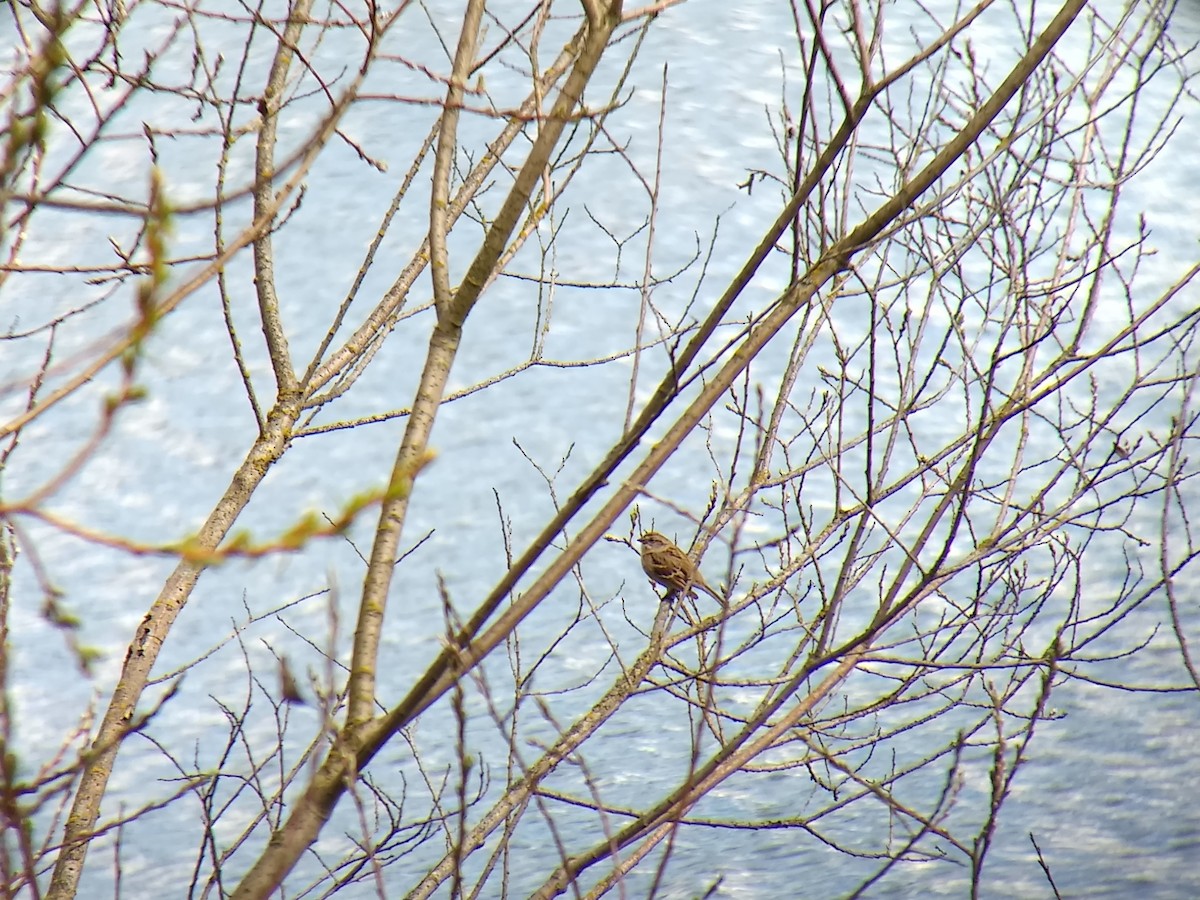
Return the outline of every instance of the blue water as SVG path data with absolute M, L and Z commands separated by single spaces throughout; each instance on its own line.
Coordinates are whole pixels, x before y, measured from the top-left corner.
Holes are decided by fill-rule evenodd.
M 1191 897 L 1200 894 L 1197 730 L 1200 710 L 1194 691 L 1127 692 L 1071 681 L 1056 689 L 999 822 L 980 891 L 986 897 L 1051 896 L 1029 837 L 1033 834 L 1064 897 Z M 589 368 L 536 368 L 443 408 L 432 440 L 439 457 L 418 480 L 403 545 L 417 550 L 396 569 L 379 678 L 380 702 L 398 701 L 437 651 L 443 624 L 438 577 L 464 615 L 505 570 L 504 530 L 519 553 L 555 508 L 538 464 L 563 499 L 621 431 L 629 395 L 630 361 Z M 614 125 L 643 175 L 653 167 L 664 64 L 670 64 L 655 272 L 661 278 L 685 266 L 720 229 L 697 306 L 705 310 L 780 207 L 774 185 L 739 190 L 751 170 L 780 171 L 767 113 L 779 113 L 783 67 L 793 110 L 802 78 L 786 9 L 765 0 L 737 5 L 697 2 L 664 13 L 647 42 Z M 368 514 L 343 538 L 319 542 L 298 554 L 224 565 L 204 574 L 157 667 L 161 676 L 196 662 L 178 694 L 122 752 L 104 813 L 112 816 L 173 792 L 182 769 L 246 775 L 274 744 L 277 725 L 262 691 L 275 689 L 274 652 L 288 655 L 300 677 L 342 678 L 312 644 L 345 662 L 373 521 Z M 139 371 L 149 399 L 122 412 L 110 437 L 51 503 L 57 515 L 140 542 L 179 540 L 203 521 L 256 432 L 232 358 L 216 292 L 210 285 L 160 324 Z M 699 806 L 673 846 L 658 896 L 697 897 L 719 880 L 723 897 L 844 896 L 879 870 L 878 852 L 902 842 L 909 824 L 870 798 L 810 821 L 830 800 L 805 767 L 730 778 Z M 570 579 L 523 625 L 520 648 L 497 651 L 466 699 L 484 812 L 506 778 L 504 746 L 514 666 L 524 675 L 575 616 L 583 618 L 535 674 L 555 722 L 527 703 L 520 712 L 519 750 L 525 762 L 596 700 L 640 650 L 657 607 L 632 553 L 610 542 L 587 554 L 581 587 Z M 18 602 L 11 612 L 12 695 L 22 760 L 31 773 L 89 709 L 102 710 L 129 638 L 171 567 L 170 559 L 102 547 L 22 519 L 38 562 L 83 621 L 82 640 L 104 653 L 91 681 L 80 680 L 60 634 L 43 620 L 29 552 L 15 575 Z M 344 133 L 390 167 L 383 175 L 337 140 L 308 178 L 304 203 L 277 238 L 277 271 L 292 350 L 303 367 L 346 291 L 411 156 L 429 127 L 430 107 L 365 102 L 346 119 Z M 622 159 L 607 155 L 585 170 L 557 215 L 568 220 L 552 263 L 564 284 L 555 288 L 545 359 L 574 362 L 619 353 L 632 342 L 645 235 L 633 238 L 617 263 L 610 236 L 631 237 L 649 214 L 644 192 Z M 658 692 L 630 702 L 577 762 L 557 772 L 546 788 L 588 798 L 588 781 L 614 809 L 650 804 L 687 771 L 693 720 L 680 702 Z M 334 514 L 350 495 L 379 487 L 389 470 L 404 419 L 298 439 L 237 524 L 259 538 L 277 534 L 310 509 Z M 1128 208 L 1144 212 L 1158 254 L 1144 262 L 1138 286 L 1150 297 L 1196 257 L 1197 100 L 1183 98 L 1179 130 L 1157 160 L 1125 188 Z M 459 390 L 528 360 L 535 325 L 551 313 L 548 296 L 529 280 L 499 279 L 474 313 L 449 388 Z M 146 816 L 121 833 L 122 888 L 127 896 L 182 896 L 204 831 L 198 801 L 189 799 Z M 408 827 L 428 814 L 430 792 L 453 806 L 455 721 L 444 701 L 380 753 L 369 774 L 406 804 L 398 819 Z M 59 354 L 85 353 L 128 320 L 129 291 L 48 276 L 21 276 L 4 287 L 5 318 L 29 324 L 111 291 L 116 297 L 62 327 Z M 109 373 L 28 428 L 4 475 L 10 501 L 50 477 L 91 433 L 116 375 Z M 1157 687 L 1187 686 L 1161 595 L 1155 595 L 1088 651 L 1099 659 L 1148 643 L 1138 654 L 1086 667 L 1091 678 Z M 316 425 L 407 407 L 430 323 L 427 312 L 401 326 L 360 381 Z M 556 840 L 577 852 L 623 822 L 544 799 L 555 828 L 531 811 L 513 841 L 511 896 L 536 889 L 557 860 Z M 896 788 L 900 801 L 927 812 L 950 786 L 949 824 L 972 834 L 986 805 L 991 755 L 969 746 L 953 774 L 946 758 Z M 134 195 L 147 183 L 140 122 L 185 128 L 191 113 L 152 96 L 124 111 L 110 140 L 76 178 L 109 178 Z M 715 475 L 699 435 L 656 478 L 640 512 L 666 532 L 691 535 L 675 508 L 700 513 Z M 117 219 L 53 213 L 22 254 L 26 261 L 106 260 L 107 238 L 129 239 L 131 226 Z M 970 877 L 961 854 L 936 837 L 920 846 L 931 858 L 903 863 L 868 890 L 868 896 L 967 895 Z M 1080 588 L 1089 609 L 1103 609 L 1138 565 L 1152 575 L 1157 552 L 1112 533 L 1089 548 Z M 361 293 L 363 306 L 391 284 L 424 231 L 428 166 L 417 180 Z M 203 198 L 212 181 L 212 142 L 160 138 L 160 160 L 176 203 Z M 847 757 L 873 780 L 943 745 L 979 711 L 897 736 L 892 751 Z M 258 335 L 248 261 L 242 257 L 227 268 L 234 313 L 261 398 L 270 397 L 271 375 Z M 286 762 L 265 767 L 256 786 L 268 793 L 323 725 L 313 706 L 287 711 Z M 995 83 L 1012 60 L 1000 14 L 972 27 L 978 63 Z M 429 25 L 413 12 L 390 50 L 444 71 Z M 445 848 L 441 835 L 386 870 L 389 895 L 402 896 Z M 409 97 L 438 95 L 419 71 L 391 65 L 368 88 Z M 352 803 L 342 804 L 317 849 L 332 863 L 360 828 Z M 171 251 L 201 253 L 211 244 L 211 219 L 184 215 L 176 221 Z M 787 265 L 775 259 L 757 277 L 738 310 L 760 308 L 787 283 Z M 81 897 L 111 894 L 112 841 L 93 850 Z M 353 30 L 330 32 L 313 56 L 332 73 L 358 50 Z M 888 59 L 897 59 L 926 20 L 889 7 Z M 654 303 L 678 314 L 697 287 L 694 269 L 655 289 Z M 28 372 L 42 348 L 9 341 L 0 370 L 4 386 Z M 282 144 L 303 138 L 324 107 L 309 97 L 281 122 Z M 1139 122 L 1154 122 L 1179 76 L 1168 69 L 1147 92 Z M 814 362 L 792 392 L 799 414 L 814 408 L 825 385 Z M 234 842 L 254 809 L 246 795 L 214 829 L 222 846 Z M 1200 635 L 1194 566 L 1177 584 L 1185 627 Z M 734 420 L 718 407 L 711 423 L 713 452 L 723 461 L 734 449 Z M 803 503 L 825 515 L 833 508 L 832 482 L 822 470 L 810 478 Z M 666 365 L 662 351 L 647 353 L 633 399 L 639 409 Z M 789 349 L 781 338 L 753 370 L 769 392 Z M 861 334 L 866 303 L 850 300 L 833 314 L 840 335 Z M 960 418 L 926 416 L 920 436 L 934 446 L 962 428 Z M 240 52 L 232 24 L 205 22 L 209 51 Z M 877 688 L 865 675 L 835 690 L 822 714 Z M 873 208 L 872 173 L 883 166 L 862 151 L 857 202 Z M 226 890 L 267 838 L 260 828 L 230 864 Z M 859 733 L 937 707 L 930 702 L 854 724 Z M 1174 21 L 1181 45 L 1200 37 L 1200 18 L 1187 6 Z M 730 671 L 780 664 L 779 648 L 764 644 Z M 1130 531 L 1156 534 L 1158 502 L 1136 512 Z M 721 698 L 732 710 L 749 713 L 759 694 L 745 687 Z M 245 738 L 225 747 L 228 719 L 250 706 Z M 165 21 L 142 9 L 146 47 L 165 38 Z M 252 138 L 235 148 L 233 183 L 247 179 Z M 191 60 L 164 55 L 155 73 L 184 79 Z M 758 614 L 751 609 L 729 625 L 729 642 L 751 634 Z M 431 5 L 442 33 L 452 33 L 459 4 Z M 782 823 L 768 832 L 708 826 L 762 818 Z M 704 563 L 711 580 L 722 578 L 727 555 L 719 542 Z M 466 116 L 463 141 L 493 132 L 489 119 Z M 290 888 L 298 893 L 323 865 L 308 856 Z M 576 22 L 556 21 L 543 46 L 556 50 Z M 628 896 L 646 896 L 653 866 L 630 877 Z M 750 519 L 746 547 L 779 525 Z M 1136 423 L 1140 433 L 1165 429 L 1167 410 Z M 857 589 L 861 605 L 877 598 L 876 573 Z M 488 85 L 509 102 L 518 96 L 500 73 Z M 24 400 L 8 390 L 0 398 L 5 420 Z M 532 244 L 513 269 L 537 275 Z M 1120 314 L 1122 297 L 1116 289 L 1099 314 Z M 369 878 L 341 896 L 376 896 Z M 424 303 L 430 288 L 422 278 L 408 304 Z M 750 554 L 741 590 L 762 570 Z M 252 52 L 252 67 L 270 59 L 266 42 Z M 798 440 L 792 465 L 805 458 L 812 441 Z M 242 787 L 233 777 L 220 784 L 221 799 Z M 1188 482 L 1180 494 L 1194 509 L 1198 490 Z M 827 341 L 812 358 L 832 368 Z M 794 758 L 794 744 L 759 762 Z M 470 242 L 452 258 L 461 273 Z M 1082 33 L 1062 51 L 1080 53 Z M 493 211 L 499 186 L 481 202 Z

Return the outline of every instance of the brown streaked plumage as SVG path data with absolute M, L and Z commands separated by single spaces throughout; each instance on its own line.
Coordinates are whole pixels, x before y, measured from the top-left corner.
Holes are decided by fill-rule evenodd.
M 724 607 L 728 601 L 707 584 L 690 558 L 677 546 L 662 534 L 651 531 L 642 535 L 638 540 L 642 544 L 641 559 L 643 569 L 652 581 L 674 593 L 682 593 L 693 596 L 698 589 L 714 598 Z

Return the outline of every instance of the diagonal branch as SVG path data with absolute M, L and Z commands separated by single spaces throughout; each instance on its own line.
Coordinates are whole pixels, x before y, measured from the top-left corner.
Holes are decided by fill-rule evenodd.
M 605 49 L 620 17 L 620 1 L 615 0 L 597 27 L 589 26 L 580 54 L 512 187 L 465 278 L 435 324 L 417 395 L 392 472 L 388 498 L 384 501 L 364 585 L 352 658 L 347 726 L 287 820 L 234 892 L 235 899 L 268 897 L 317 838 L 325 822 L 351 782 L 369 759 L 362 750 L 365 734 L 375 735 L 370 718 L 374 701 L 375 671 L 385 608 L 413 479 L 427 458 L 429 437 L 461 339 L 462 329 L 533 192 Z
M 797 311 L 801 309 L 896 217 L 919 197 L 982 134 L 1052 48 L 1086 4 L 1086 0 L 1069 0 L 989 99 L 946 147 L 879 209 L 835 244 L 782 296 L 773 311 L 749 333 L 727 364 L 722 368 L 604 506 L 521 597 L 499 617 L 493 625 L 462 651 L 460 665 L 470 669 L 499 645 L 577 563 L 587 549 L 601 537 L 662 466 L 678 442 L 689 433 Z M 364 763 L 394 733 L 439 699 L 452 685 L 456 676 L 443 663 L 443 653 L 409 695 L 373 729 L 363 750 Z
M 451 294 L 449 278 L 449 258 L 446 240 L 449 228 L 450 176 L 457 145 L 457 130 L 465 82 L 473 66 L 484 5 L 483 0 L 470 0 L 464 19 L 446 97 L 435 157 L 430 206 L 430 226 L 429 231 L 430 267 L 435 305 L 439 313 L 449 306 Z

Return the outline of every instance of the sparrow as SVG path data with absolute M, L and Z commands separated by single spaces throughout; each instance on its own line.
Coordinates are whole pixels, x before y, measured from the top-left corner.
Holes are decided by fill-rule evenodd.
M 300 689 L 298 682 L 286 657 L 279 657 L 280 695 L 284 703 L 306 705 L 306 701 Z
M 727 601 L 706 583 L 693 561 L 673 542 L 660 533 L 650 531 L 637 538 L 642 545 L 641 558 L 643 570 L 654 583 L 666 588 L 672 593 L 681 593 L 695 597 L 695 591 L 699 590 L 709 595 L 723 606 L 727 606 Z

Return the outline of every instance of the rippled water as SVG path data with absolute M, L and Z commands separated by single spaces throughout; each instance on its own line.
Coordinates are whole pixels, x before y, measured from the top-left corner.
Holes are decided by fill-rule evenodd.
M 1200 705 L 1193 694 L 1127 694 L 1072 683 L 1053 696 L 1062 718 L 1041 725 L 1029 765 L 1006 809 L 990 862 L 984 896 L 1048 896 L 1028 838 L 1034 832 L 1064 896 L 1200 896 L 1200 813 L 1193 786 L 1200 782 Z M 440 458 L 419 479 L 405 545 L 434 530 L 401 573 L 388 626 L 380 694 L 385 703 L 401 695 L 437 649 L 429 634 L 405 623 L 440 619 L 436 574 L 462 604 L 488 589 L 503 566 L 496 497 L 521 548 L 552 509 L 542 482 L 513 444 L 551 470 L 565 457 L 559 489 L 569 490 L 622 426 L 629 370 L 617 365 L 589 376 L 540 369 L 444 408 L 433 438 Z M 775 192 L 739 190 L 748 169 L 777 167 L 764 109 L 779 105 L 780 48 L 790 54 L 790 19 L 777 3 L 691 3 L 663 15 L 638 63 L 627 113 L 631 156 L 648 166 L 653 158 L 663 65 L 669 62 L 665 176 L 657 238 L 660 272 L 685 262 L 721 215 L 719 251 L 710 265 L 711 285 L 737 270 L 749 250 L 743 236 L 759 234 L 779 207 Z M 215 292 L 208 291 L 165 320 L 146 360 L 150 399 L 124 413 L 112 438 L 58 500 L 57 512 L 101 528 L 152 541 L 179 537 L 202 521 L 253 437 L 253 423 L 233 367 Z M 128 638 L 171 566 L 169 561 L 107 551 L 31 526 L 42 562 L 85 620 L 86 641 L 108 652 L 92 685 L 80 685 L 59 638 L 29 606 L 14 611 L 16 701 L 23 745 L 46 752 L 98 693 L 102 707 Z M 363 105 L 346 121 L 346 133 L 393 166 L 390 175 L 375 174 L 340 146 L 312 174 L 304 205 L 279 243 L 280 292 L 288 298 L 293 351 L 309 353 L 346 288 L 424 126 L 412 129 L 395 110 Z M 683 830 L 664 897 L 695 897 L 720 873 L 722 897 L 836 896 L 875 869 L 790 832 L 743 832 Z M 227 635 L 233 623 L 335 584 L 343 649 L 362 569 L 353 547 L 331 540 L 312 553 L 230 565 L 206 573 L 171 638 L 170 668 L 205 652 Z M 388 470 L 402 423 L 390 422 L 298 441 L 238 524 L 258 534 L 273 534 L 308 509 L 334 510 L 347 495 L 377 486 Z M 1195 258 L 1197 203 L 1189 188 L 1200 182 L 1200 104 L 1192 98 L 1178 135 L 1136 188 L 1162 257 Z M 237 707 L 250 690 L 241 653 L 229 645 L 185 683 L 181 697 L 162 712 L 153 731 L 184 757 L 210 757 L 227 720 L 215 701 Z M 535 290 L 528 282 L 501 281 L 487 295 L 470 327 L 450 388 L 459 388 L 522 361 L 535 317 Z M 637 307 L 636 294 L 561 287 L 546 356 L 582 360 L 621 350 Z M 198 819 L 186 805 L 155 814 L 124 836 L 124 885 L 133 896 L 170 895 L 186 874 Z M 638 759 L 682 757 L 687 743 L 647 707 L 644 722 L 626 715 L 612 726 L 628 731 L 627 756 L 589 761 L 610 802 L 636 802 L 645 789 Z M 422 348 L 392 340 L 376 365 L 326 420 L 405 406 Z M 609 186 L 602 160 L 570 200 L 570 217 L 593 216 L 616 234 L 637 229 L 645 208 Z M 706 801 L 710 815 L 793 814 L 809 788 L 782 774 L 775 793 L 730 782 Z M 968 875 L 930 864 L 908 866 L 878 889 L 876 896 L 965 895 Z M 69 403 L 30 429 L 23 442 L 31 449 L 85 436 L 94 421 L 97 393 Z M 134 741 L 123 753 L 112 783 L 114 799 L 136 795 L 149 778 L 176 776 L 154 747 Z M 560 249 L 556 264 L 570 279 L 613 279 L 607 239 L 598 231 Z M 1183 684 L 1177 653 L 1161 629 L 1151 649 L 1113 675 L 1142 684 Z M 192 144 L 184 139 L 162 147 L 174 197 L 201 193 L 212 176 Z M 641 577 L 629 553 L 603 544 L 589 559 L 589 582 L 599 597 Z M 265 671 L 273 671 L 266 643 L 292 654 L 301 669 L 316 662 L 292 633 L 273 620 L 247 634 L 246 654 Z M 448 711 L 437 708 L 413 730 L 427 766 L 452 762 Z M 582 684 L 607 663 L 607 648 L 597 639 L 594 649 L 553 661 L 539 678 Z M 319 595 L 290 609 L 283 618 L 300 633 L 329 634 L 329 597 Z M 73 245 L 95 246 L 112 224 L 102 219 L 28 252 L 69 259 Z M 685 456 L 654 483 L 657 493 L 703 504 Z M 55 454 L 25 453 L 7 475 L 10 494 L 54 469 Z M 73 303 L 48 279 L 5 300 L 15 314 L 34 315 L 34 303 Z M 230 267 L 238 317 L 254 335 L 250 281 L 245 259 Z M 397 259 L 422 230 L 423 199 L 406 208 L 389 248 Z M 1118 555 L 1092 573 L 1094 590 L 1116 590 L 1126 565 Z M 1001 67 L 1003 40 L 984 21 L 975 34 L 985 60 Z M 181 253 L 208 240 L 203 221 L 182 220 L 174 240 Z M 143 180 L 117 140 L 98 162 Z M 557 631 L 554 611 L 536 614 L 525 627 L 532 643 Z M 1149 635 L 1164 617 L 1157 606 L 1139 611 L 1130 623 L 1134 634 Z M 982 799 L 988 770 L 968 766 L 964 803 Z M 1177 16 L 1181 44 L 1200 36 L 1200 20 L 1189 6 Z M 375 763 L 383 778 L 402 767 L 406 752 L 387 748 Z M 564 721 L 595 695 L 593 687 L 555 707 Z M 751 290 L 768 294 L 781 288 L 786 273 L 766 271 Z M 659 288 L 663 303 L 683 302 L 693 282 Z M 86 333 L 64 333 L 64 348 L 85 348 L 95 339 L 94 323 Z M 877 823 L 848 818 L 843 831 L 866 838 Z M 1196 577 L 1180 583 L 1195 626 Z M 383 288 L 398 264 L 370 278 L 365 297 Z M 311 708 L 290 713 L 306 734 L 316 727 Z M 428 92 L 417 75 L 387 90 Z M 363 553 L 369 546 L 369 521 L 351 530 Z M 634 629 L 615 625 L 624 647 L 639 647 Z M 310 122 L 284 121 L 283 136 L 302 134 Z M 534 853 L 546 837 L 532 830 L 520 836 Z M 265 376 L 266 359 L 251 346 L 253 372 Z M 630 259 L 618 277 L 632 282 L 641 262 Z M 28 570 L 17 587 L 34 596 Z M 647 885 L 640 874 L 631 883 L 631 896 Z M 125 123 L 135 135 L 138 115 L 132 110 Z M 787 55 L 790 81 L 802 73 Z M 343 896 L 370 896 L 366 886 Z M 263 747 L 266 732 L 248 738 Z

